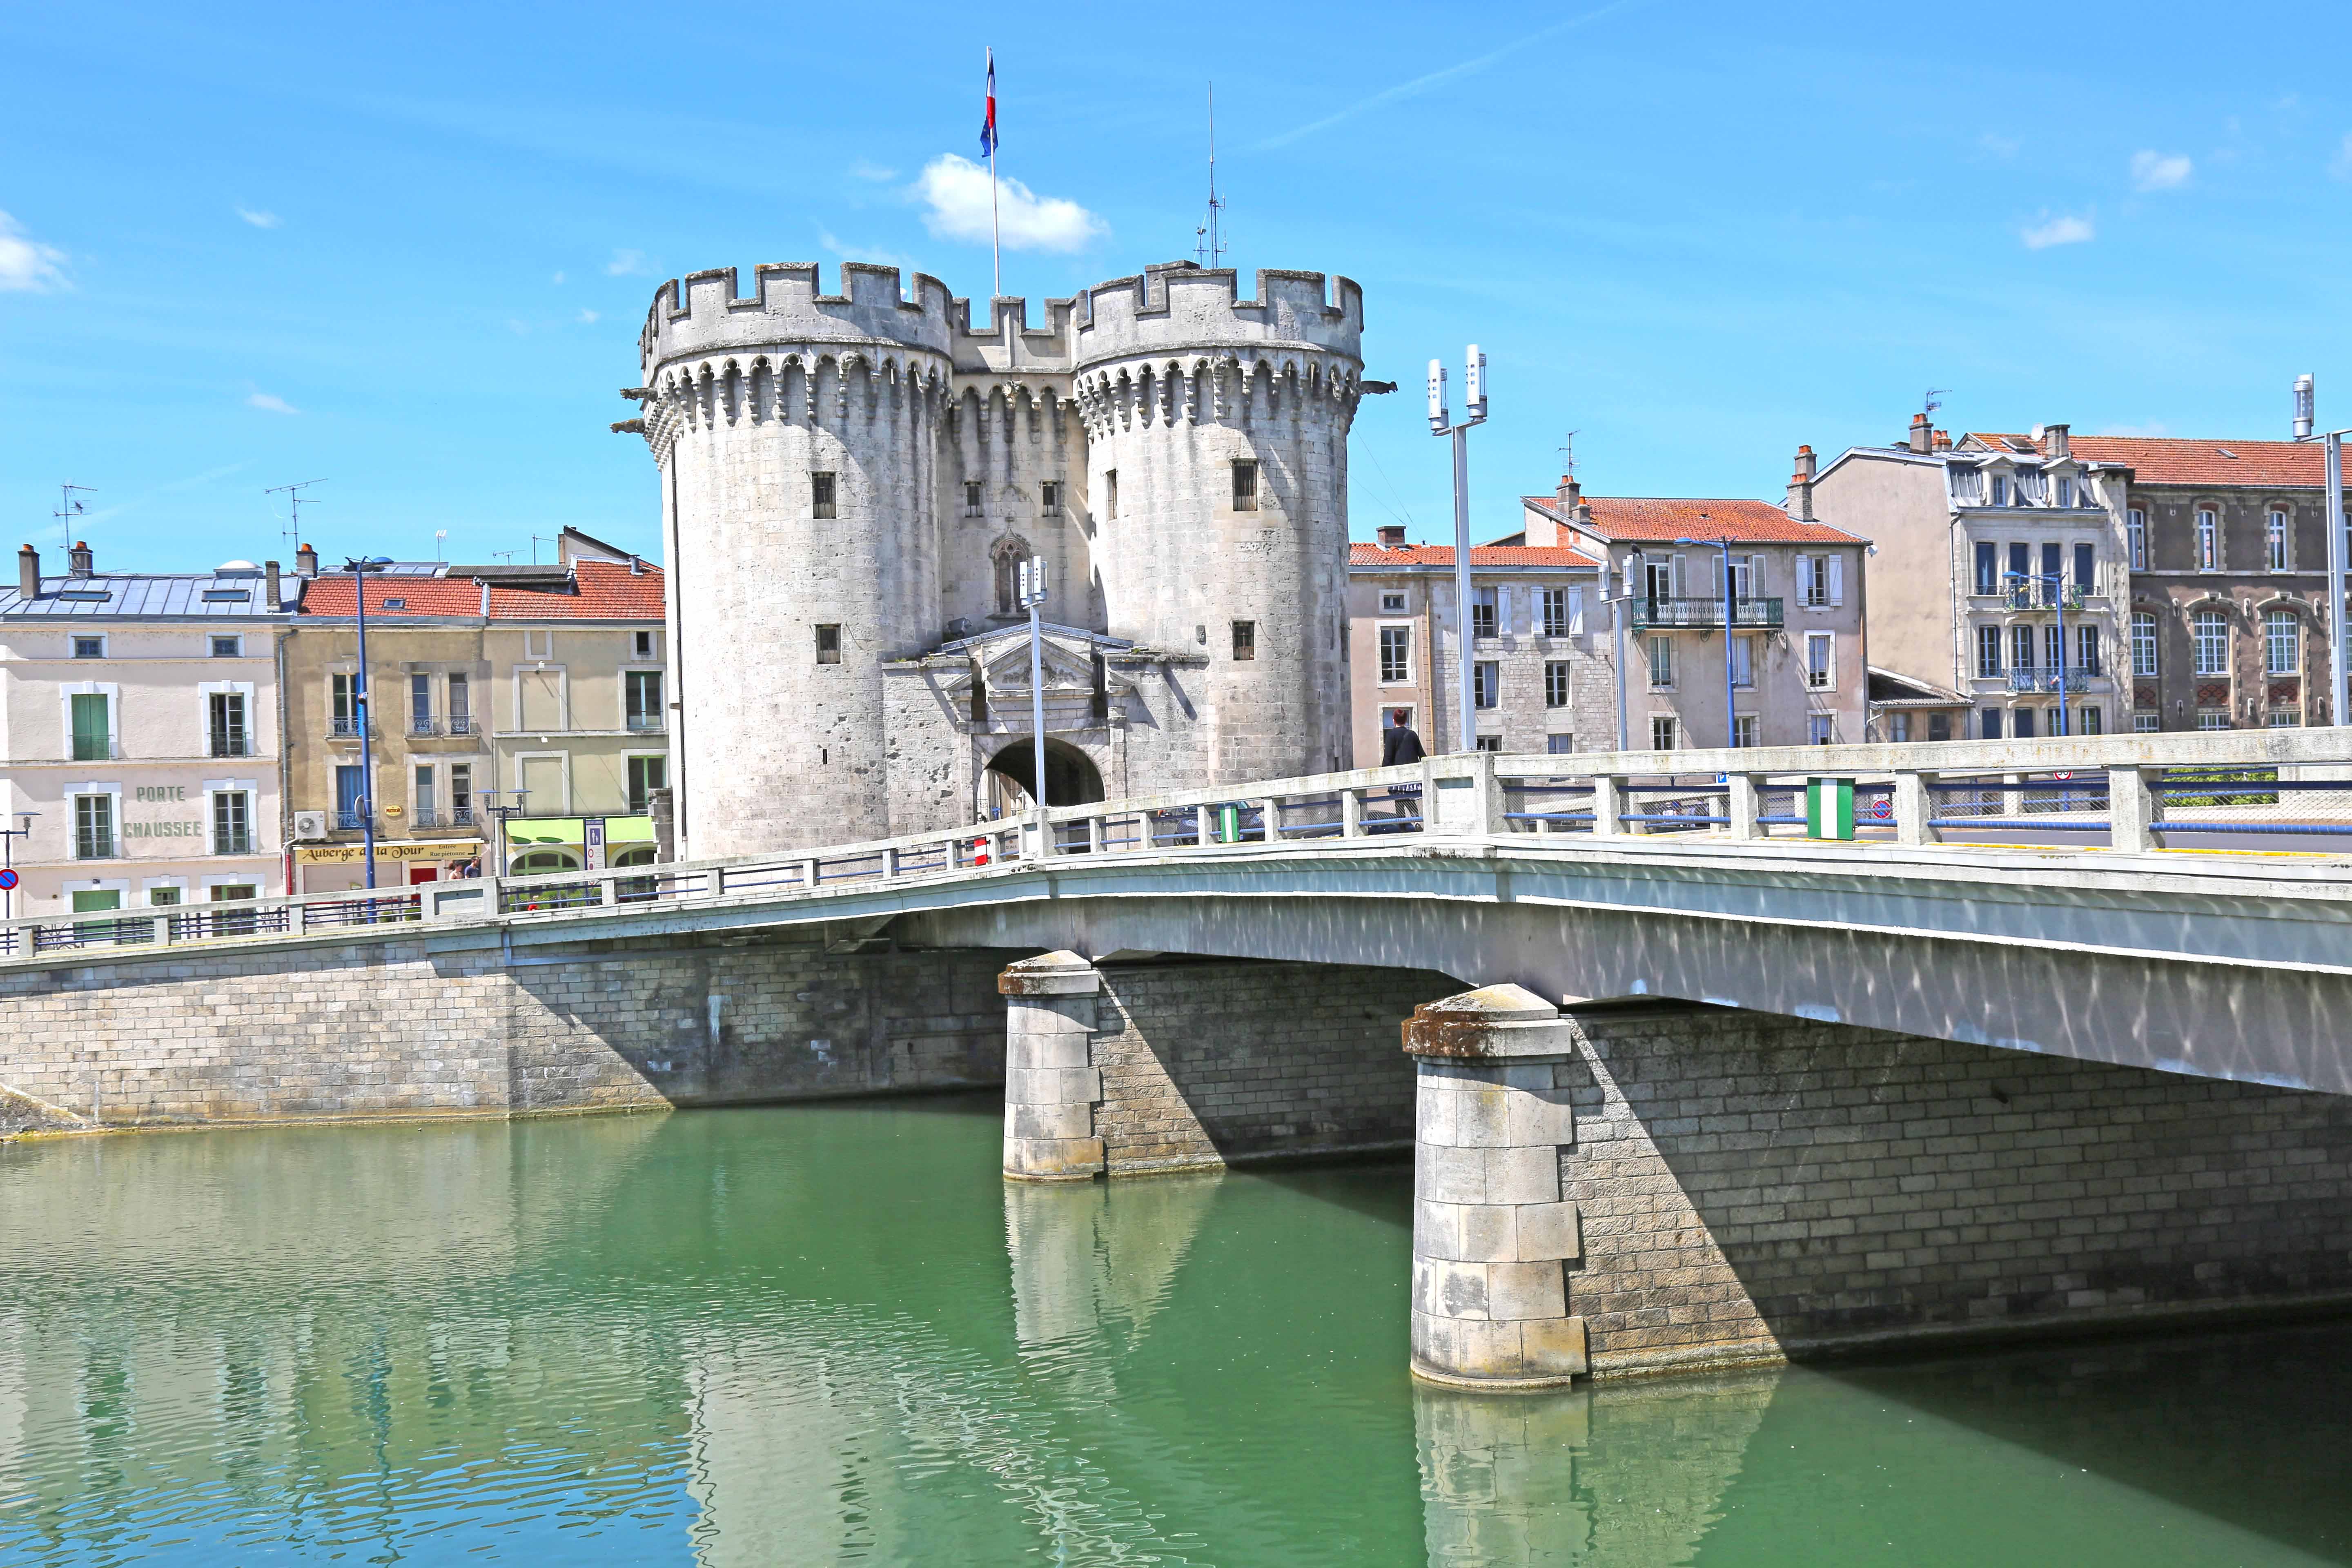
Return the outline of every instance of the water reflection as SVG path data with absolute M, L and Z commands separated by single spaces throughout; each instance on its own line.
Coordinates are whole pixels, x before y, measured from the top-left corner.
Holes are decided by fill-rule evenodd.
M 1640 1568 L 1686 1563 L 1721 1513 L 1726 1489 L 1739 1472 L 1743 1454 L 1772 1399 L 1780 1377 L 1769 1373 L 1730 1379 L 1508 1396 L 1416 1386 L 1413 1394 L 1429 1563 L 1434 1568 L 1507 1568 L 1580 1563 Z

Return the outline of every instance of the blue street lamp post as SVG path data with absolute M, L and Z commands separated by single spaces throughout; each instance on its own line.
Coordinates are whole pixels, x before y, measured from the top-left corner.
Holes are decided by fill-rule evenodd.
M 372 892 L 377 886 L 377 874 L 373 796 L 372 721 L 368 686 L 367 628 L 364 591 L 365 573 L 379 571 L 391 563 L 391 557 L 378 556 L 363 558 L 347 558 L 346 569 L 353 574 L 356 607 L 358 651 L 353 699 L 362 742 L 362 777 L 359 805 L 363 836 L 364 887 Z

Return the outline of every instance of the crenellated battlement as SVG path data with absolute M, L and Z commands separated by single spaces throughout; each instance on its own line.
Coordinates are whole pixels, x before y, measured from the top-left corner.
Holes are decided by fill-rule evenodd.
M 1255 298 L 1239 297 L 1236 271 L 1179 262 L 1150 267 L 1140 275 L 1098 284 L 1086 292 L 1076 333 L 1076 360 L 1080 368 L 1126 357 L 1148 357 L 1282 346 L 1336 353 L 1360 364 L 1362 310 L 1361 289 L 1350 279 L 1318 272 L 1260 269 L 1255 273 Z
M 753 293 L 738 296 L 739 274 L 733 268 L 701 270 L 657 288 L 640 340 L 641 367 L 649 383 L 656 367 L 677 358 L 748 349 L 781 342 L 891 345 L 949 353 L 957 335 L 962 301 L 954 300 L 941 281 L 919 271 L 913 277 L 910 299 L 897 268 L 849 261 L 840 267 L 841 293 L 822 293 L 819 266 L 812 263 L 762 264 L 753 268 Z

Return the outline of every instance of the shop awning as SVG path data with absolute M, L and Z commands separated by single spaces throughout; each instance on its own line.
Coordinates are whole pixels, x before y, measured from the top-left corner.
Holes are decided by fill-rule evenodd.
M 518 847 L 528 845 L 578 847 L 584 843 L 585 818 L 519 818 L 509 819 L 507 829 L 509 845 Z M 649 816 L 604 817 L 606 844 L 651 843 L 656 839 Z

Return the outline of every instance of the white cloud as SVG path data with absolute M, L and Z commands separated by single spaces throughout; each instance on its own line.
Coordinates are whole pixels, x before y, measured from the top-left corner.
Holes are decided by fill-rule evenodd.
M 2089 218 L 2072 216 L 2059 216 L 2021 231 L 2021 237 L 2028 248 L 2036 250 L 2055 246 L 2088 242 L 2095 237 L 2095 226 Z
M 646 253 L 635 249 L 619 249 L 614 252 L 613 258 L 604 268 L 608 276 L 621 277 L 647 275 Z
M 264 229 L 272 229 L 281 226 L 283 221 L 278 216 L 265 210 L 255 210 L 237 205 L 234 209 L 241 219 L 255 227 Z
M 2130 164 L 2133 184 L 2137 191 L 2149 192 L 2176 188 L 2188 182 L 2192 171 L 2191 160 L 2185 154 L 2162 154 L 2151 150 L 2143 150 L 2133 154 Z
M 566 281 L 566 273 L 559 270 L 552 275 L 552 283 L 561 286 Z
M 896 178 L 898 172 L 894 169 L 879 165 L 860 158 L 850 165 L 848 172 L 854 178 L 877 182 L 886 182 Z
M 1107 225 L 1097 216 L 1069 199 L 1039 197 L 1019 181 L 1000 178 L 996 198 L 1003 244 L 1006 248 L 1075 251 L 1107 231 Z M 991 184 L 987 169 L 960 156 L 947 153 L 926 165 L 916 189 L 927 206 L 923 220 L 931 234 L 942 237 L 986 241 L 991 237 Z
M 256 391 L 246 399 L 247 406 L 259 410 L 282 415 L 297 415 L 299 411 L 278 396 Z
M 600 319 L 599 313 L 593 310 L 583 309 L 578 313 L 576 320 L 580 324 L 593 324 Z
M 40 291 L 66 286 L 60 265 L 65 259 L 64 253 L 26 237 L 21 226 L 5 211 L 0 211 L 0 291 Z

